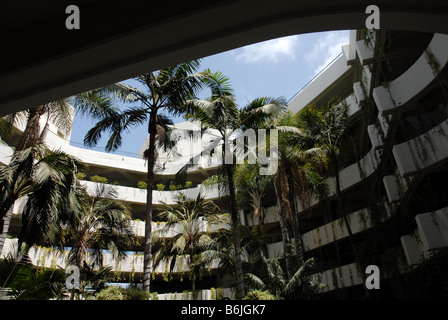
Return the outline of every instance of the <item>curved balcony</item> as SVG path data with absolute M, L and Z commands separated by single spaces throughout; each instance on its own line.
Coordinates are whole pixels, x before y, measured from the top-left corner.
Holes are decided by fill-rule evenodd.
M 407 177 L 421 170 L 426 169 L 448 160 L 448 120 L 445 121 L 423 134 L 411 140 L 394 146 L 392 150 L 398 169 L 402 177 Z
M 348 287 L 358 285 L 363 283 L 362 279 L 359 274 L 356 264 L 352 262 L 352 264 L 345 265 L 343 266 L 312 275 L 317 282 L 327 285 L 326 286 L 323 291 L 331 291 L 340 288 Z
M 419 214 L 415 217 L 417 228 L 414 233 L 407 235 L 401 237 L 402 246 L 406 256 L 407 261 L 409 265 L 416 265 L 421 263 L 432 255 L 443 249 L 444 251 L 448 246 L 448 206 L 437 211 Z
M 370 176 L 377 169 L 380 156 L 382 150 L 377 150 L 374 145 L 367 154 L 357 162 L 352 164 L 340 171 L 340 181 L 341 191 L 347 190 L 362 182 L 362 180 Z M 330 197 L 336 194 L 336 185 L 334 177 L 330 177 L 326 179 L 326 183 L 328 187 L 329 192 L 328 196 Z M 320 201 L 314 198 L 313 198 L 311 202 L 310 207 L 317 205 Z M 301 207 L 299 200 L 299 213 L 307 208 Z
M 342 217 L 336 220 L 303 234 L 302 238 L 304 249 L 306 252 L 328 244 L 349 237 L 348 232 Z M 374 226 L 373 222 L 367 209 L 362 209 L 346 215 L 349 222 L 352 233 L 355 234 L 362 232 Z M 388 210 L 386 209 L 387 215 L 381 219 L 385 220 L 390 217 Z M 384 204 L 386 208 L 386 204 Z
M 5 144 L 1 139 L 0 141 L 0 163 L 4 164 L 5 165 L 9 164 L 12 156 L 13 154 L 13 149 Z
M 153 190 L 153 205 L 162 205 L 165 203 L 169 205 L 173 205 L 175 204 L 180 193 L 191 199 L 195 199 L 199 193 L 207 200 L 215 200 L 219 198 L 220 194 L 217 185 L 205 186 L 199 185 L 196 187 L 187 189 L 172 191 L 161 191 Z M 146 189 L 135 188 L 131 187 L 121 186 L 106 184 L 106 186 L 117 193 L 116 199 L 122 200 L 129 203 L 146 204 L 146 199 L 147 193 Z M 100 184 L 95 182 L 80 180 L 81 184 L 86 187 L 88 192 L 93 195 L 96 191 Z
M 342 218 L 340 218 L 331 222 L 314 229 L 302 235 L 302 240 L 304 251 L 310 251 L 334 242 L 348 237 L 348 231 Z M 351 230 L 354 235 L 374 227 L 374 225 L 367 208 L 365 209 L 358 210 L 347 215 Z M 280 255 L 283 248 L 282 242 L 278 242 L 274 243 L 268 244 L 268 249 L 269 257 L 275 257 Z M 382 222 L 390 218 L 390 212 L 386 203 L 384 204 L 386 214 L 382 218 Z
M 197 232 L 205 232 L 203 233 L 213 232 L 221 228 L 228 228 L 229 226 L 225 224 L 215 224 L 211 225 L 205 221 L 201 218 L 197 220 L 199 231 Z M 133 220 L 131 223 L 131 227 L 135 235 L 141 237 L 145 237 L 145 222 L 141 221 Z M 174 225 L 168 231 L 161 232 L 160 237 L 169 238 L 173 237 L 178 234 L 182 232 L 180 225 Z M 165 224 L 164 222 L 152 222 L 152 232 L 160 230 L 164 228 Z
M 33 246 L 29 251 L 29 256 L 33 265 L 40 267 L 51 268 L 59 267 L 65 270 L 68 266 L 68 251 L 63 251 L 63 252 L 50 248 L 41 247 L 37 246 Z M 143 272 L 143 252 L 127 252 L 127 256 L 123 259 L 118 261 L 108 252 L 103 252 L 103 266 L 110 266 L 113 272 L 139 273 Z M 189 271 L 188 265 L 186 257 L 179 257 L 177 267 L 174 269 L 174 273 L 183 273 Z M 2 257 L 11 251 L 12 253 L 17 246 L 17 239 L 6 239 L 2 254 Z M 168 263 L 162 263 L 153 271 L 157 274 L 162 274 L 166 272 L 168 268 Z M 220 262 L 217 260 L 211 263 L 208 267 L 210 269 L 216 269 Z
M 380 86 L 373 89 L 373 96 L 380 114 L 381 115 L 386 115 L 392 112 L 397 108 L 400 108 L 405 105 L 420 93 L 424 91 L 435 79 L 437 75 L 436 68 L 443 69 L 448 61 L 448 52 L 446 49 L 448 45 L 448 35 L 440 34 L 435 34 L 432 40 L 428 46 L 427 51 L 432 54 L 433 58 L 430 58 L 426 52 L 422 54 L 420 58 L 405 72 L 401 76 L 389 83 L 387 87 Z

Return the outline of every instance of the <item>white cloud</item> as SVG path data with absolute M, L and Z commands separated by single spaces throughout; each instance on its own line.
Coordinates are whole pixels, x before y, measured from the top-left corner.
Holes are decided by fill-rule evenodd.
M 298 36 L 288 36 L 290 37 L 285 37 L 266 41 L 251 45 L 246 46 L 235 50 L 231 53 L 236 55 L 235 58 L 237 60 L 249 63 L 268 62 L 273 63 L 277 63 L 286 59 L 293 60 L 295 59 L 295 49 L 297 45 L 298 41 Z
M 342 45 L 349 43 L 349 31 L 333 31 L 324 33 L 319 37 L 313 45 L 310 51 L 304 55 L 305 61 L 313 67 L 314 65 L 314 71 L 312 76 L 316 75 L 320 71 L 342 52 Z

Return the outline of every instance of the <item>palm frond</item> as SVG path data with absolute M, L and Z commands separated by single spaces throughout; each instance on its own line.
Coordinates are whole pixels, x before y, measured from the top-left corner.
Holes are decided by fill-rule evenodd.
M 255 275 L 251 273 L 245 273 L 244 277 L 245 283 L 248 288 L 252 290 L 265 290 L 266 288 L 266 286 L 262 279 Z

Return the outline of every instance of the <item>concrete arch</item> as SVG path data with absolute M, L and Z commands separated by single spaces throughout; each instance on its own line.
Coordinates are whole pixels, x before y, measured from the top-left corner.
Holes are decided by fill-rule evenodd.
M 109 1 L 107 7 L 98 1 L 90 0 L 78 1 L 81 14 L 81 30 L 69 30 L 65 29 L 65 2 L 55 4 L 49 0 L 44 0 L 37 5 L 21 6 L 16 3 L 7 4 L 3 12 L 2 22 L 6 26 L 0 31 L 6 50 L 0 51 L 0 60 L 7 61 L 0 70 L 0 115 L 6 114 L 135 76 L 139 74 L 191 59 L 198 58 L 253 43 L 289 35 L 323 31 L 349 29 L 364 29 L 367 16 L 365 9 L 372 2 L 365 0 L 343 0 L 301 1 L 279 0 L 275 1 L 255 0 L 186 1 L 174 7 L 171 2 L 152 4 L 150 8 L 144 7 L 147 1 L 129 0 L 125 2 Z M 424 2 L 415 0 L 379 0 L 374 3 L 381 9 L 381 28 L 385 29 L 448 33 L 448 3 L 443 0 L 428 0 Z

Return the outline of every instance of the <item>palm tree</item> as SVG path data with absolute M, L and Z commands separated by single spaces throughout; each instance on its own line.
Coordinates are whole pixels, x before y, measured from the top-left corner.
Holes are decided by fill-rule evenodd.
M 145 233 L 143 279 L 143 289 L 150 292 L 151 268 L 151 252 L 152 248 L 151 237 L 151 225 L 153 209 L 152 205 L 154 184 L 154 169 L 157 158 L 156 142 L 169 142 L 167 135 L 169 118 L 161 114 L 162 112 L 179 115 L 184 112 L 183 106 L 186 100 L 193 98 L 201 87 L 201 80 L 207 73 L 197 73 L 200 63 L 199 59 L 142 75 L 134 79 L 144 86 L 144 91 L 122 83 L 118 83 L 96 90 L 101 94 L 106 94 L 133 105 L 123 111 L 109 109 L 105 113 L 98 112 L 98 122 L 86 135 L 84 141 L 86 145 L 91 146 L 96 145 L 104 131 L 110 131 L 111 135 L 106 145 L 106 152 L 114 151 L 122 145 L 122 134 L 137 126 L 146 124 L 149 136 L 148 150 L 145 154 L 147 159 L 147 200 L 145 216 Z
M 312 298 L 312 296 L 320 292 L 324 286 L 324 285 L 317 282 L 316 279 L 310 276 L 315 264 L 315 259 L 311 258 L 305 261 L 291 278 L 283 270 L 279 262 L 278 258 L 273 258 L 269 259 L 263 258 L 264 266 L 256 275 L 252 273 L 246 273 L 245 278 L 251 289 L 266 290 L 275 295 L 277 299 L 297 299 L 306 300 Z
M 204 241 L 202 245 L 194 266 L 201 265 L 207 265 L 214 261 L 218 261 L 218 269 L 221 276 L 227 273 L 235 274 L 236 257 L 232 234 L 232 224 L 229 214 L 217 215 L 217 225 L 209 235 L 209 241 Z M 260 262 L 267 254 L 268 251 L 264 236 L 259 225 L 255 225 L 251 227 L 240 225 L 239 230 L 241 237 L 241 253 L 244 258 L 242 262 L 242 268 L 244 272 L 254 272 L 259 268 Z
M 78 190 L 79 206 L 65 211 L 58 218 L 54 220 L 53 228 L 57 230 L 55 238 L 59 239 L 62 248 L 69 246 L 68 262 L 81 268 L 85 262 L 89 265 L 95 267 L 103 267 L 103 251 L 105 247 L 117 261 L 126 256 L 125 251 L 129 246 L 133 233 L 130 225 L 131 217 L 131 213 L 125 202 L 120 200 L 116 200 L 116 192 L 112 189 L 101 183 L 97 188 L 94 195 L 89 195 L 83 190 Z
M 17 143 L 15 150 L 18 151 L 34 146 L 37 142 L 43 142 L 48 131 L 48 127 L 50 123 L 56 125 L 60 131 L 66 134 L 72 129 L 73 113 L 72 105 L 83 114 L 86 114 L 95 118 L 101 118 L 104 114 L 116 109 L 112 100 L 97 91 L 93 90 L 67 98 L 54 101 L 27 109 L 23 111 L 11 114 L 4 117 L 0 118 L 0 135 L 5 138 L 11 134 L 13 127 L 24 123 L 25 127 L 24 131 Z M 45 116 L 46 118 L 44 128 L 41 128 L 40 119 Z
M 48 231 L 51 220 L 58 215 L 60 207 L 67 199 L 71 199 L 71 192 L 76 182 L 76 171 L 83 166 L 79 162 L 63 152 L 58 151 L 50 152 L 41 142 L 33 146 L 14 153 L 9 165 L 0 167 L 0 208 L 1 220 L 0 229 L 3 230 L 3 222 L 15 201 L 20 198 L 27 197 L 25 208 L 22 217 L 22 227 L 19 237 L 19 244 L 25 243 L 29 246 L 39 241 Z M 5 232 L 0 245 L 2 250 Z
M 305 135 L 301 127 L 301 123 L 299 117 L 291 112 L 281 114 L 272 126 L 279 129 L 279 164 L 277 172 L 275 176 L 275 188 L 279 205 L 283 204 L 283 208 L 279 209 L 279 213 L 291 228 L 294 238 L 294 245 L 296 252 L 299 266 L 304 264 L 303 250 L 299 225 L 299 219 L 297 209 L 296 196 L 300 201 L 303 207 L 308 207 L 311 197 L 315 196 L 322 198 L 327 192 L 323 178 L 315 171 L 323 165 L 323 152 L 317 143 Z M 282 237 L 288 239 L 286 235 Z M 287 248 L 287 243 L 283 245 Z
M 262 200 L 268 190 L 272 185 L 273 180 L 271 175 L 260 175 L 260 167 L 259 163 L 253 164 L 246 163 L 243 164 L 236 167 L 235 174 L 235 183 L 237 190 L 237 194 L 238 202 L 243 204 L 249 202 L 254 212 L 254 219 L 258 218 L 262 227 L 263 227 L 265 215 Z
M 238 294 L 240 298 L 244 298 L 244 283 L 241 262 L 241 243 L 239 232 L 239 220 L 234 177 L 235 164 L 234 164 L 229 132 L 234 133 L 240 130 L 244 131 L 248 129 L 257 129 L 270 117 L 284 110 L 285 102 L 283 98 L 276 99 L 267 97 L 259 98 L 254 100 L 241 109 L 238 108 L 230 85 L 229 78 L 218 71 L 212 74 L 204 80 L 206 84 L 211 90 L 211 97 L 206 100 L 190 100 L 188 103 L 189 111 L 187 118 L 201 123 L 203 129 L 215 129 L 219 138 L 224 142 L 222 145 L 222 168 L 223 174 L 226 178 L 226 183 L 228 191 L 232 224 L 233 243 L 235 250 L 235 257 L 236 279 Z
M 53 219 L 50 232 L 48 232 L 46 239 L 50 244 L 57 245 L 59 250 L 63 252 L 69 247 L 68 258 L 68 264 L 77 266 L 84 275 L 95 277 L 107 275 L 110 269 L 104 269 L 103 265 L 104 247 L 109 251 L 117 262 L 126 257 L 126 251 L 132 242 L 131 213 L 125 202 L 120 200 L 116 200 L 116 192 L 102 183 L 97 188 L 94 194 L 90 195 L 79 184 L 74 192 L 76 200 L 71 204 L 67 203 L 62 207 L 59 215 Z M 98 290 L 103 283 L 92 280 Z M 93 274 L 93 269 L 101 271 L 97 275 Z M 74 296 L 74 290 L 71 296 L 72 300 Z
M 161 263 L 169 264 L 171 273 L 176 268 L 181 269 L 185 264 L 186 258 L 186 266 L 189 270 L 193 296 L 195 296 L 195 286 L 199 268 L 208 264 L 212 261 L 205 262 L 198 259 L 201 255 L 200 254 L 209 244 L 212 239 L 209 233 L 210 228 L 212 229 L 220 223 L 221 219 L 220 209 L 213 201 L 204 199 L 199 192 L 196 199 L 189 199 L 180 193 L 175 206 L 164 204 L 165 208 L 159 215 L 162 220 L 166 221 L 163 228 L 153 232 L 153 237 L 155 241 L 159 242 L 159 248 L 155 254 L 154 261 L 154 267 L 156 267 Z M 174 232 L 173 238 L 165 239 L 165 234 Z
M 74 105 L 76 109 L 95 118 L 99 118 L 115 109 L 112 100 L 102 95 L 95 91 L 84 92 L 69 98 L 62 99 L 38 106 L 0 118 L 0 134 L 3 139 L 11 135 L 14 127 L 25 123 L 24 133 L 19 138 L 14 151 L 13 162 L 17 160 L 20 156 L 14 154 L 34 147 L 38 144 L 42 144 L 48 131 L 48 127 L 50 122 L 56 125 L 62 132 L 67 133 L 71 130 L 73 111 L 71 105 Z M 4 208 L 10 208 L 15 200 L 28 194 L 33 183 L 23 183 L 23 179 L 17 177 L 30 174 L 32 162 L 28 162 L 28 167 L 25 172 L 21 173 L 15 171 L 16 177 L 11 176 L 7 179 L 8 171 L 7 167 L 2 168 L 2 178 L 3 197 L 0 212 L 1 221 L 0 226 L 2 233 L 0 237 L 0 253 L 6 237 L 12 216 L 12 212 L 9 211 L 3 212 Z M 40 122 L 42 116 L 46 116 L 46 121 L 44 127 L 41 131 Z M 17 164 L 15 163 L 10 166 L 10 169 Z M 8 174 L 12 174 L 14 170 L 10 170 Z M 16 189 L 5 192 L 9 188 Z M 64 156 L 58 150 L 59 155 Z
M 80 292 L 84 295 L 95 294 L 99 292 L 107 287 L 107 283 L 113 278 L 111 266 L 104 266 L 100 268 L 96 268 L 92 265 L 87 264 L 84 260 L 81 270 L 80 268 L 80 281 L 81 279 L 80 288 Z
M 26 123 L 23 134 L 17 144 L 16 150 L 20 151 L 34 145 L 39 142 L 42 142 L 45 135 L 50 121 L 58 126 L 61 131 L 67 131 L 71 130 L 72 124 L 72 111 L 68 99 L 62 99 L 42 105 L 30 108 L 26 110 L 8 115 L 2 118 L 2 136 L 6 135 L 11 132 L 12 128 L 20 123 Z M 41 131 L 40 124 L 40 118 L 46 114 L 47 118 L 45 127 Z
M 7 293 L 10 298 L 18 300 L 45 300 L 57 298 L 61 296 L 63 287 L 66 277 L 65 272 L 61 268 L 47 269 L 39 270 L 35 269 L 28 255 L 28 248 L 19 251 L 17 247 L 14 252 L 9 252 L 4 258 L 0 260 L 0 290 Z M 5 287 L 9 290 L 4 291 Z
M 298 115 L 304 127 L 305 135 L 318 144 L 325 154 L 331 173 L 335 180 L 335 194 L 338 206 L 339 213 L 343 220 L 348 233 L 348 236 L 356 264 L 361 268 L 361 263 L 358 252 L 353 240 L 353 235 L 343 202 L 340 181 L 339 163 L 340 143 L 341 139 L 349 133 L 352 126 L 349 121 L 348 105 L 344 103 L 339 103 L 338 98 L 334 98 L 329 101 L 327 109 L 323 112 L 314 107 L 309 107 L 304 110 Z M 360 276 L 365 284 L 365 274 L 363 270 L 359 270 Z M 364 287 L 367 297 L 370 292 Z

